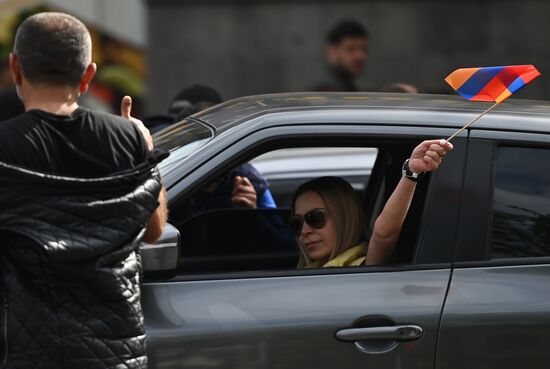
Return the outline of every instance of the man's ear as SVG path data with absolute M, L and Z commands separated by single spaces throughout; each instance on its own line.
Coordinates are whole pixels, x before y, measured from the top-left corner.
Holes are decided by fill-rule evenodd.
M 86 93 L 89 87 L 89 85 L 95 75 L 97 70 L 97 65 L 94 63 L 90 63 L 92 64 L 89 64 L 81 80 L 79 88 L 79 92 L 82 94 Z
M 15 85 L 21 85 L 22 81 L 22 76 L 21 69 L 17 55 L 12 52 L 12 53 L 9 54 L 9 63 L 12 80 Z

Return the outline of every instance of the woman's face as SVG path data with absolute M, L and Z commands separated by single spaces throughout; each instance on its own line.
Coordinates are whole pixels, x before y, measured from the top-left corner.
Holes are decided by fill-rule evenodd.
M 312 260 L 328 261 L 329 257 L 336 246 L 336 227 L 330 214 L 326 214 L 326 222 L 323 228 L 317 229 L 312 227 L 304 221 L 302 229 L 298 237 L 298 241 L 302 247 L 308 254 Z M 295 203 L 295 215 L 302 217 L 311 210 L 316 209 L 323 209 L 328 211 L 324 202 L 320 196 L 314 192 L 308 191 L 298 196 Z

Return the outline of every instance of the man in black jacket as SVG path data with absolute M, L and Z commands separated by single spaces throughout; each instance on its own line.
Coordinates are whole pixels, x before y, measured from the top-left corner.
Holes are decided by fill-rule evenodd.
M 91 60 L 91 37 L 84 24 L 74 17 L 61 13 L 40 13 L 26 19 L 18 29 L 10 62 L 13 81 L 25 107 L 25 113 L 0 124 L 0 300 L 0 367 L 8 368 L 146 368 L 145 338 L 140 300 L 140 265 L 139 248 L 142 240 L 151 243 L 159 237 L 166 220 L 166 201 L 156 166 L 162 157 L 152 149 L 152 138 L 141 122 L 131 117 L 131 100 L 127 96 L 122 103 L 122 117 L 92 111 L 78 106 L 79 96 L 86 92 L 97 68 Z

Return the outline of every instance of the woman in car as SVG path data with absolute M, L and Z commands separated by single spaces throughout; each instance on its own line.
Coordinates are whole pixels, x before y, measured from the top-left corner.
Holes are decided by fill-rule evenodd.
M 443 157 L 454 147 L 444 140 L 432 140 L 423 142 L 414 149 L 410 157 L 403 165 L 403 176 L 385 205 L 375 222 L 372 234 L 369 239 L 366 233 L 367 226 L 357 195 L 349 183 L 339 177 L 321 177 L 302 184 L 294 194 L 292 216 L 289 225 L 296 237 L 301 251 L 298 267 L 305 268 L 340 266 L 349 266 L 365 264 L 385 264 L 391 257 L 414 193 L 417 181 L 421 178 L 423 173 L 436 170 L 440 164 Z

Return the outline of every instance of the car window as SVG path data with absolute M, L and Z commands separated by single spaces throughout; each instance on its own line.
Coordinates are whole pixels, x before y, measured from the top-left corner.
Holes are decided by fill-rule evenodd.
M 502 258 L 533 257 L 550 256 L 550 172 L 548 164 L 550 160 L 550 150 L 541 148 L 509 147 L 500 147 L 496 158 L 495 179 L 493 201 L 493 217 L 492 238 L 490 254 L 491 259 Z
M 266 179 L 269 183 L 270 189 L 279 207 L 289 208 L 294 190 L 302 183 L 315 178 L 325 176 L 340 176 L 349 182 L 357 192 L 361 199 L 378 154 L 378 148 L 346 147 L 309 147 L 307 148 L 290 148 L 271 151 L 254 159 L 250 162 Z
M 298 263 L 298 250 L 294 237 L 287 228 L 287 224 L 290 214 L 289 209 L 255 209 L 227 208 L 207 211 L 200 213 L 177 224 L 180 234 L 182 244 L 181 259 L 179 265 L 179 271 L 187 274 L 192 273 L 257 271 L 293 269 Z
M 384 147 L 306 147 L 282 149 L 264 153 L 226 173 L 217 173 L 208 183 L 193 191 L 170 209 L 170 222 L 180 231 L 182 243 L 179 274 L 282 270 L 296 270 L 300 253 L 294 236 L 288 226 L 292 196 L 297 187 L 308 180 L 324 176 L 338 176 L 348 181 L 357 193 L 365 213 L 368 217 L 366 225 L 370 233 L 374 221 L 401 177 L 401 165 L 414 146 L 410 144 L 394 145 Z M 232 190 L 235 176 L 230 174 L 234 171 L 241 173 L 246 166 L 246 171 L 256 171 L 266 182 L 266 187 L 271 193 L 275 206 L 259 206 L 254 209 L 232 205 L 228 195 Z M 418 186 L 397 246 L 394 261 L 398 263 L 412 263 L 430 177 L 428 175 Z

